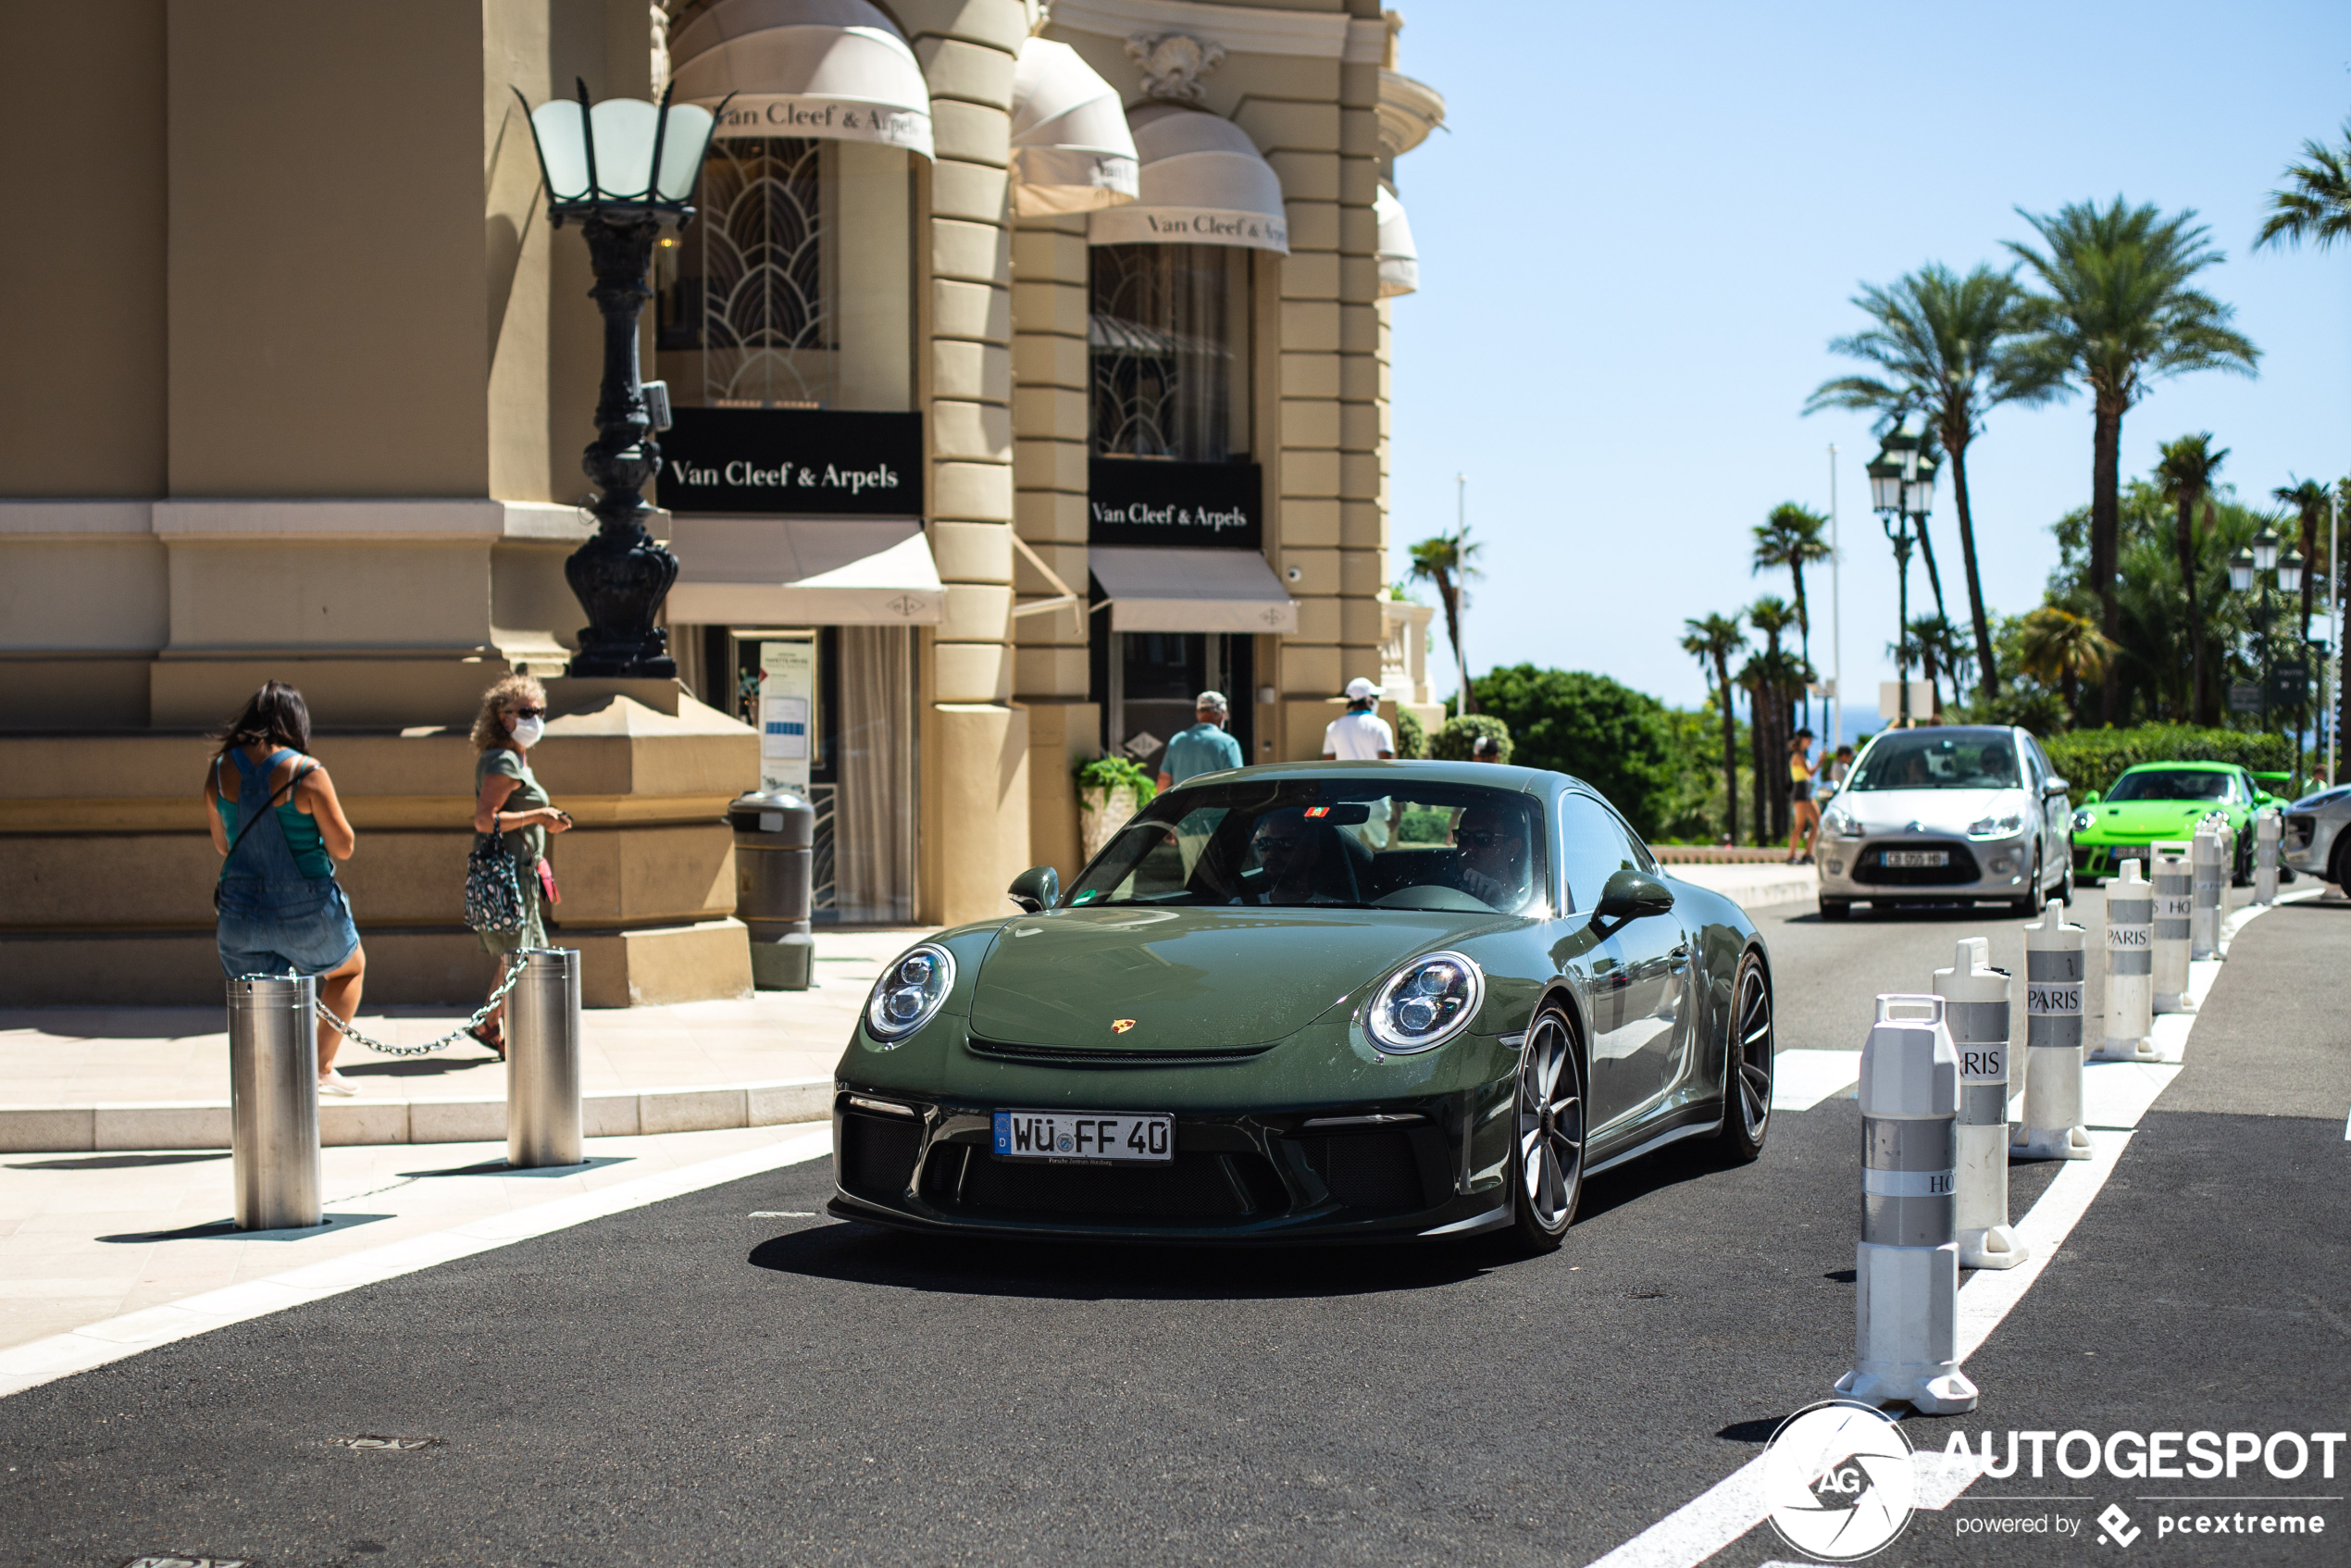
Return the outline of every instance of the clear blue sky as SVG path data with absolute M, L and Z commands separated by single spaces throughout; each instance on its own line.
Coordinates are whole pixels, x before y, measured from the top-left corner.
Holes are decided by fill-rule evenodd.
M 2198 211 L 2227 260 L 2203 278 L 2265 355 L 2258 380 L 2209 373 L 2164 383 L 2125 418 L 2123 473 L 2145 472 L 2160 440 L 2208 429 L 2230 454 L 2221 474 L 2251 500 L 2289 479 L 2351 471 L 2351 253 L 2249 251 L 2266 196 L 2307 137 L 2334 140 L 2351 104 L 2351 5 L 1990 4 L 1938 8 L 1405 0 L 1402 68 L 1447 94 L 1449 127 L 1399 162 L 1399 183 L 1421 249 L 1421 292 L 1395 301 L 1391 539 L 1399 577 L 1406 545 L 1452 524 L 1456 472 L 1468 473 L 1468 517 L 1487 567 L 1465 622 L 1472 668 L 1521 661 L 1601 672 L 1681 704 L 1702 700 L 1704 679 L 1677 645 L 1684 618 L 1786 592 L 1786 574 L 1749 575 L 1748 529 L 1782 499 L 1827 507 L 1829 443 L 1839 446 L 1844 673 L 1858 720 L 1870 718 L 1896 624 L 1893 558 L 1868 504 L 1862 465 L 1876 449 L 1863 415 L 1798 415 L 1810 390 L 1847 367 L 1824 346 L 1863 322 L 1849 302 L 1859 280 L 1887 281 L 1932 259 L 1963 270 L 2030 232 L 2016 212 L 2115 196 Z M 2047 525 L 2089 495 L 2090 414 L 2080 396 L 2043 410 L 1997 410 L 1970 457 L 1971 481 L 1989 605 L 2013 614 L 2034 606 L 2056 551 Z M 1966 614 L 1947 475 L 1931 524 L 1955 621 Z M 1826 604 L 1814 614 L 1814 662 L 1828 671 Z M 1927 591 L 1913 561 L 1914 607 Z

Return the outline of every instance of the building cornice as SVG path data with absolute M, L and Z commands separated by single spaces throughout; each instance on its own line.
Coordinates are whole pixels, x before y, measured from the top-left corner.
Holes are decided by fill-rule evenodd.
M 350 540 L 390 541 L 527 540 L 581 541 L 595 532 L 595 523 L 574 505 L 476 498 L 309 499 L 0 499 L 0 539 L 83 539 L 149 536 L 170 540 Z
M 1417 148 L 1445 119 L 1446 102 L 1437 91 L 1424 83 L 1389 68 L 1382 68 L 1376 112 L 1382 143 L 1392 157 Z
M 1381 65 L 1387 54 L 1388 26 L 1377 19 L 1353 19 L 1332 13 L 1201 3 L 1198 0 L 1054 0 L 1049 17 L 1055 27 L 1123 38 L 1138 33 L 1181 32 L 1222 44 L 1230 52 L 1336 58 L 1347 63 Z

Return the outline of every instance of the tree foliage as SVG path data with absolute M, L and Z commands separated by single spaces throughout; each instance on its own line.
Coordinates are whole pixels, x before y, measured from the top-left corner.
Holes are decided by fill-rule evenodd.
M 1664 703 L 1602 675 L 1522 666 L 1496 668 L 1474 682 L 1481 714 L 1505 719 L 1516 742 L 1514 760 L 1522 765 L 1556 770 L 1580 778 L 1598 790 L 1644 837 L 1659 833 L 1671 815 L 1681 783 L 1681 765 Z
M 2287 168 L 2285 188 L 2270 193 L 2269 213 L 2253 241 L 2256 249 L 2278 245 L 2297 246 L 2306 241 L 2322 252 L 2339 241 L 2351 243 L 2351 118 L 2344 125 L 2345 144 L 2337 148 L 2313 139 L 2304 142 L 2303 160 Z
M 1499 716 L 1484 712 L 1449 716 L 1427 743 L 1427 754 L 1432 760 L 1472 761 L 1474 743 L 1480 737 L 1493 737 L 1499 747 L 1499 762 L 1507 764 L 1512 760 L 1514 743 L 1510 724 Z

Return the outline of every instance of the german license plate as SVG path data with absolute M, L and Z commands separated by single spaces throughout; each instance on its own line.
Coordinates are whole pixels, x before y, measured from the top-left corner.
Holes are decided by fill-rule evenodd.
M 993 1116 L 993 1154 L 1002 1160 L 1086 1164 L 1170 1163 L 1173 1156 L 1173 1115 L 1094 1113 L 999 1111 Z
M 1892 868 L 1924 868 L 1947 866 L 1949 863 L 1948 852 L 1944 850 L 1920 850 L 1912 851 L 1890 850 L 1882 852 L 1882 864 Z

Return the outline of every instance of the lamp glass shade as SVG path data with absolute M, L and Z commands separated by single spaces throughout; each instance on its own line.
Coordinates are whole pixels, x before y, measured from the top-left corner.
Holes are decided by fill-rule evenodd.
M 2279 537 L 2273 529 L 2266 527 L 2256 534 L 2252 542 L 2252 557 L 2255 570 L 2267 573 L 2276 566 L 2279 550 Z
M 1882 454 L 1867 465 L 1866 469 L 1871 484 L 1873 510 L 1880 513 L 1892 513 L 1900 509 L 1902 495 L 1902 466 Z
M 1934 485 L 1934 474 L 1930 468 L 1904 486 L 1904 509 L 1912 515 L 1923 517 L 1931 512 Z
M 584 200 L 589 193 L 587 111 L 576 101 L 551 100 L 530 113 L 530 121 L 552 200 L 558 203 Z
M 657 195 L 665 202 L 683 203 L 690 198 L 716 122 L 710 109 L 696 105 L 679 105 L 667 108 L 667 125 L 663 143 Z
M 2255 569 L 2255 557 L 2250 550 L 2241 549 L 2232 554 L 2229 561 L 2229 579 L 2233 591 L 2245 592 L 2251 590 Z
M 2289 548 L 2280 559 L 2278 565 L 2278 585 L 2281 591 L 2287 594 L 2295 594 L 2300 591 L 2305 566 L 2305 560 L 2298 549 Z

